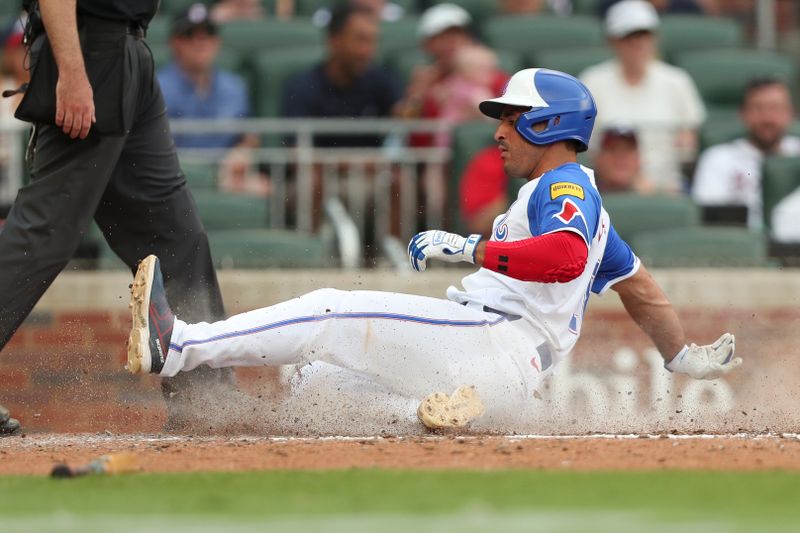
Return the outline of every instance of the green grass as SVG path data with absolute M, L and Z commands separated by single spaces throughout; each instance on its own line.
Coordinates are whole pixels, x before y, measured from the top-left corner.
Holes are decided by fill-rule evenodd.
M 363 470 L 321 472 L 271 472 L 137 475 L 60 480 L 32 477 L 0 477 L 0 531 L 138 531 L 167 529 L 171 531 L 221 531 L 228 533 L 259 530 L 324 531 L 442 531 L 456 528 L 460 531 L 607 531 L 617 533 L 632 531 L 722 531 L 799 531 L 800 527 L 800 474 L 781 472 L 726 473 L 668 471 L 664 472 L 596 473 L 516 471 L 506 472 L 424 472 Z

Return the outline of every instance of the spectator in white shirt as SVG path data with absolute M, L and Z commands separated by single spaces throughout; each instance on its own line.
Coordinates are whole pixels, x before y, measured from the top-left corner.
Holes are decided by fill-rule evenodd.
M 677 192 L 685 189 L 680 165 L 695 158 L 697 143 L 697 129 L 705 119 L 705 109 L 694 83 L 685 71 L 656 59 L 659 18 L 653 6 L 644 0 L 623 0 L 609 8 L 605 22 L 606 32 L 615 55 L 614 59 L 589 68 L 579 76 L 594 95 L 598 110 L 595 131 L 602 130 L 611 123 L 626 122 L 632 124 L 638 132 L 645 176 L 651 177 L 658 191 Z M 595 140 L 592 150 L 597 148 Z
M 763 158 L 770 155 L 800 156 L 800 138 L 786 134 L 794 119 L 794 111 L 789 87 L 779 78 L 759 78 L 751 81 L 745 89 L 740 110 L 740 118 L 746 129 L 746 137 L 710 147 L 702 155 L 698 163 L 691 194 L 696 203 L 703 206 L 746 206 L 748 210 L 748 226 L 759 230 L 763 224 L 761 177 Z

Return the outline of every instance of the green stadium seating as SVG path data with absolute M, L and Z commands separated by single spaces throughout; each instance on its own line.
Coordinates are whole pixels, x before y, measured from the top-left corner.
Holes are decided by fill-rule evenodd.
M 417 37 L 416 30 L 418 23 L 418 17 L 407 17 L 395 22 L 383 23 L 381 26 L 379 38 L 379 57 L 386 58 L 403 51 L 412 51 L 420 46 Z
M 208 163 L 181 161 L 181 168 L 186 176 L 187 182 L 191 190 L 195 191 L 203 189 L 206 190 L 216 190 L 217 186 L 217 175 L 218 169 L 216 164 Z
M 540 15 L 536 16 L 502 16 L 493 18 L 485 24 L 484 34 L 487 41 L 493 48 L 514 50 L 525 54 L 530 64 L 539 64 L 537 55 L 540 51 L 602 45 L 604 40 L 602 34 L 600 21 L 593 17 L 577 15 L 568 17 L 562 17 L 551 15 Z
M 322 47 L 309 47 L 284 50 L 274 50 L 261 52 L 254 58 L 255 84 L 254 108 L 259 116 L 275 117 L 279 115 L 282 96 L 285 83 L 300 72 L 310 68 L 323 59 L 325 52 Z
M 681 55 L 675 64 L 687 71 L 694 80 L 703 99 L 708 105 L 727 106 L 737 106 L 740 102 L 744 88 L 750 79 L 757 76 L 772 75 L 779 76 L 786 80 L 795 92 L 797 87 L 797 68 L 792 57 L 776 53 L 753 50 L 712 50 L 688 52 Z
M 658 33 L 661 52 L 667 60 L 671 61 L 677 58 L 681 53 L 694 50 L 729 48 L 739 48 L 745 46 L 742 29 L 738 22 L 732 19 L 695 15 L 667 15 L 662 18 Z
M 295 16 L 300 17 L 307 17 L 312 15 L 319 9 L 324 7 L 329 9 L 333 6 L 336 5 L 338 0 L 295 0 Z M 393 3 L 398 5 L 404 9 L 406 16 L 413 15 L 415 14 L 415 10 L 416 0 L 389 0 Z
M 253 196 L 198 189 L 193 192 L 199 215 L 206 230 L 231 230 L 255 228 L 260 229 L 267 227 L 268 219 L 268 203 L 267 199 Z
M 764 221 L 766 227 L 770 229 L 772 211 L 781 200 L 800 186 L 800 157 L 772 157 L 766 159 L 763 167 L 762 190 Z
M 572 0 L 573 9 L 573 13 L 577 15 L 588 15 L 597 16 L 599 11 L 601 0 Z
M 460 179 L 469 162 L 482 148 L 494 144 L 493 135 L 497 125 L 493 122 L 475 121 L 461 124 L 455 128 L 453 134 L 452 153 L 447 190 L 447 200 L 450 212 L 454 214 L 453 219 L 454 231 L 460 231 L 464 230 L 464 224 L 459 215 Z
M 766 241 L 763 235 L 737 228 L 707 227 L 686 227 L 678 228 L 638 232 L 629 243 L 635 252 L 647 266 L 658 267 L 744 267 L 763 266 L 768 264 L 766 256 Z
M 166 16 L 156 16 L 149 24 L 146 33 L 146 41 L 151 48 L 157 45 L 165 45 L 169 40 L 169 35 L 171 24 L 171 19 Z
M 213 0 L 160 0 L 159 14 L 168 16 L 170 18 L 176 14 L 185 10 L 190 6 L 197 3 L 202 3 L 210 6 L 213 2 Z
M 536 54 L 537 62 L 534 66 L 549 68 L 562 71 L 577 77 L 588 67 L 607 61 L 613 57 L 613 52 L 608 48 L 604 46 L 587 47 L 589 46 L 575 49 L 551 50 L 542 51 Z
M 497 12 L 497 0 L 434 0 L 431 4 L 454 3 L 460 6 L 471 14 L 473 21 L 473 25 L 480 27 L 483 22 L 492 18 Z
M 242 20 L 230 22 L 221 26 L 221 37 L 224 46 L 232 48 L 248 54 L 275 50 L 280 48 L 307 47 L 323 44 L 323 38 L 322 31 L 307 20 L 292 19 L 288 20 L 271 19 L 263 20 Z
M 337 261 L 332 240 L 321 236 L 292 231 L 263 229 L 250 229 L 246 230 L 221 230 L 207 231 L 213 259 L 218 268 L 318 268 L 335 266 Z
M 642 232 L 665 229 L 690 227 L 699 225 L 699 210 L 689 198 L 669 196 L 628 194 L 608 194 L 603 196 L 603 205 L 608 212 L 613 226 L 621 237 L 628 242 Z

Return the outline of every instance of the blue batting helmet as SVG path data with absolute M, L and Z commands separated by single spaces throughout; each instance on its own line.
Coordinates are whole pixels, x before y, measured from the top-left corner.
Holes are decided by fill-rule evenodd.
M 587 150 L 597 112 L 593 97 L 584 84 L 574 77 L 563 72 L 540 68 L 532 68 L 519 71 L 512 76 L 507 85 L 502 96 L 481 102 L 479 106 L 482 113 L 492 118 L 499 119 L 505 106 L 529 107 L 530 111 L 522 113 L 517 120 L 515 126 L 518 133 L 529 142 L 537 145 L 566 140 L 577 140 L 579 153 Z M 548 125 L 541 131 L 534 131 L 533 125 L 546 121 Z

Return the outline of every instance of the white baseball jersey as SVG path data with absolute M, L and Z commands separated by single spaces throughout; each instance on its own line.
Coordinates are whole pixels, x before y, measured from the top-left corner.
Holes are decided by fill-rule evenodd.
M 583 274 L 568 283 L 542 283 L 523 281 L 483 268 L 462 279 L 463 291 L 450 287 L 447 294 L 449 298 L 460 303 L 474 302 L 509 313 L 525 317 L 545 334 L 555 352 L 556 357 L 565 355 L 574 345 L 579 337 L 584 313 L 591 292 L 602 293 L 615 283 L 633 275 L 639 267 L 639 260 L 611 227 L 609 216 L 603 208 L 594 180 L 593 171 L 576 163 L 569 163 L 547 172 L 542 176 L 527 183 L 520 189 L 517 199 L 504 214 L 495 218 L 491 241 L 516 241 L 560 231 L 569 231 L 580 235 L 588 246 L 588 258 Z
M 378 421 L 395 417 L 413 422 L 420 399 L 435 391 L 450 391 L 464 384 L 473 385 L 487 407 L 481 422 L 494 429 L 501 423 L 514 427 L 516 417 L 523 417 L 541 377 L 577 340 L 589 291 L 602 292 L 614 282 L 634 274 L 639 262 L 612 230 L 593 182 L 591 171 L 576 164 L 566 164 L 527 184 L 507 213 L 496 220 L 492 240 L 517 240 L 558 231 L 572 231 L 582 236 L 589 248 L 588 262 L 582 276 L 566 284 L 547 284 L 524 282 L 484 269 L 462 280 L 466 291 L 449 290 L 450 299 L 382 292 L 322 289 L 276 305 L 237 315 L 221 322 L 190 324 L 176 319 L 161 376 L 171 376 L 204 364 L 214 367 L 274 365 L 314 365 L 323 361 L 336 379 L 318 379 L 322 383 L 340 384 L 342 375 L 353 378 L 353 397 L 340 406 L 344 418 L 366 416 L 363 382 L 386 393 L 387 398 Z

